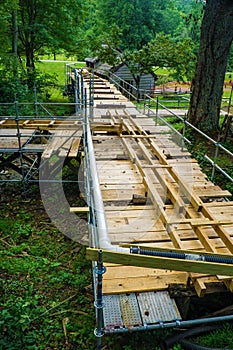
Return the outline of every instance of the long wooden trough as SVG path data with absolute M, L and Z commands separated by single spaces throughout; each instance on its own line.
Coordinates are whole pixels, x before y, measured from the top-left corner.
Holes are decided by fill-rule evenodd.
M 93 137 L 94 150 L 109 235 L 113 249 L 103 249 L 103 260 L 107 271 L 103 276 L 104 310 L 105 328 L 112 330 L 122 327 L 134 327 L 148 323 L 148 318 L 143 311 L 146 303 L 148 309 L 158 308 L 162 297 L 164 314 L 154 316 L 152 324 L 158 322 L 160 318 L 169 322 L 181 317 L 173 299 L 170 294 L 171 290 L 193 290 L 200 298 L 207 294 L 222 289 L 233 291 L 233 266 L 228 264 L 199 261 L 198 255 L 208 255 L 232 259 L 233 247 L 233 201 L 227 201 L 231 194 L 210 182 L 200 168 L 197 162 L 182 145 L 178 145 L 172 131 L 162 123 L 156 124 L 155 120 L 138 111 L 133 104 L 123 96 L 111 85 L 112 100 L 109 89 L 108 100 L 98 89 L 98 99 L 95 101 L 95 82 L 94 85 L 94 100 Z M 156 250 L 166 252 L 180 252 L 192 256 L 190 261 L 174 261 L 161 257 L 143 256 L 114 252 L 116 246 Z M 97 260 L 100 246 L 86 250 L 88 259 Z M 100 78 L 96 84 L 110 88 L 110 84 Z M 130 317 L 126 317 L 124 306 L 131 304 Z M 111 308 L 115 310 L 110 318 Z M 114 97 L 116 92 L 118 102 Z
M 107 109 L 104 95 L 102 102 L 106 108 L 102 109 L 100 100 L 95 101 L 93 128 L 93 138 L 95 154 L 109 232 L 112 244 L 130 243 L 159 248 L 191 250 L 223 254 L 233 254 L 233 203 L 224 200 L 232 195 L 210 182 L 202 172 L 197 162 L 192 158 L 187 150 L 180 147 L 174 142 L 172 133 L 167 126 L 156 125 L 154 120 L 140 113 L 131 102 L 122 97 L 118 103 L 125 103 L 125 108 L 119 110 L 117 103 L 110 102 Z M 120 271 L 124 270 L 121 265 L 118 272 L 121 283 L 117 283 L 117 267 L 110 265 L 104 280 L 104 292 L 125 292 L 155 289 L 151 279 L 155 272 L 147 270 L 147 278 L 140 269 L 128 269 L 124 277 Z M 218 280 L 217 276 L 199 276 L 181 273 L 181 280 L 177 280 L 178 272 L 162 271 L 162 280 L 158 289 L 167 287 L 167 283 L 173 274 L 178 283 L 185 284 L 191 279 L 194 284 L 198 286 L 199 295 L 201 283 L 206 290 L 205 283 Z M 130 287 L 131 271 L 134 282 Z M 125 279 L 127 283 L 127 287 L 121 281 Z M 231 279 L 221 277 L 220 281 Z M 102 81 L 107 87 L 109 83 Z M 113 270 L 113 279 L 110 277 Z M 139 282 L 142 276 L 143 283 Z M 165 275 L 169 276 L 167 282 Z

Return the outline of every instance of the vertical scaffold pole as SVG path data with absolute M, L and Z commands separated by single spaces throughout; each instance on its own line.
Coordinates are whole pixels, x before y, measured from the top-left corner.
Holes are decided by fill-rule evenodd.
M 97 338 L 97 350 L 101 350 L 102 341 L 102 337 L 104 333 L 103 330 L 103 309 L 104 305 L 103 304 L 102 287 L 102 283 L 103 275 L 106 271 L 106 269 L 103 265 L 102 250 L 99 250 L 98 254 L 98 258 L 97 265 L 95 269 L 95 272 L 97 276 L 97 284 L 96 299 L 95 303 L 96 313 L 96 328 L 94 332 L 94 333 Z
M 229 117 L 230 112 L 232 99 L 233 93 L 233 84 L 231 90 L 228 104 L 228 108 L 227 113 Z
M 185 139 L 186 125 L 187 116 L 185 113 L 183 120 L 183 130 L 182 137 L 183 135 L 182 140 L 182 148 L 181 146 L 182 150 L 183 151 L 184 151 L 185 143 Z
M 38 109 L 37 94 L 36 83 L 34 83 L 34 98 L 35 112 L 37 118 L 38 116 Z
M 156 120 L 155 124 L 157 125 L 158 121 L 158 115 L 159 103 L 159 99 L 157 95 L 156 98 Z
M 79 111 L 80 113 L 80 96 L 79 81 L 79 77 L 77 73 L 77 69 L 74 69 L 75 79 L 74 85 L 75 101 L 75 113 L 77 118 Z
M 15 96 L 15 103 L 14 101 L 15 107 L 15 111 L 16 119 L 15 117 L 17 132 L 18 145 L 19 151 L 20 164 L 21 168 L 22 180 L 24 193 L 26 192 L 25 175 L 23 159 L 23 153 L 21 140 L 21 136 L 19 120 L 19 111 L 18 102 Z
M 93 70 L 90 77 L 89 92 L 89 115 L 91 120 L 93 120 L 93 107 L 94 103 L 93 98 L 94 82 L 94 72 Z
M 219 153 L 219 142 L 216 142 L 215 147 L 216 147 L 215 152 L 214 160 L 212 168 L 211 181 L 215 180 L 214 179 L 216 167 L 217 162 Z

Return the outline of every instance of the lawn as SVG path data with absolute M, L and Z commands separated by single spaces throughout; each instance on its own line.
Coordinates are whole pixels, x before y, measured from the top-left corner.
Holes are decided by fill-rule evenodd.
M 44 56 L 42 59 L 37 61 L 36 64 L 37 69 L 46 74 L 48 74 L 56 78 L 57 86 L 51 86 L 49 89 L 50 100 L 54 102 L 68 102 L 67 97 L 63 98 L 63 92 L 65 87 L 66 81 L 66 64 L 74 64 L 75 62 L 75 67 L 77 68 L 81 68 L 85 67 L 85 63 L 83 62 L 67 61 L 62 60 L 50 61 L 44 60 Z

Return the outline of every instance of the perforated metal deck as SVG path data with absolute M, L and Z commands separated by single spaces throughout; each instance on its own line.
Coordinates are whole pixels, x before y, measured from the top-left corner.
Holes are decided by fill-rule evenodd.
M 113 331 L 118 328 L 130 328 L 163 322 L 170 322 L 176 320 L 181 320 L 181 317 L 175 302 L 169 295 L 168 291 L 161 291 L 159 292 L 147 292 L 136 294 L 135 293 L 115 295 L 104 295 L 103 298 L 104 306 L 103 310 L 104 320 L 104 328 L 107 330 Z
M 103 297 L 104 309 L 103 307 L 104 325 L 105 329 L 112 330 L 115 328 L 123 328 L 123 322 L 121 314 L 120 302 L 119 295 L 108 295 Z
M 156 323 L 161 321 L 165 322 L 182 319 L 181 318 L 180 314 L 176 306 L 174 299 L 171 299 L 167 291 L 161 292 L 150 292 L 140 293 L 137 297 L 144 325 L 145 324 L 151 324 Z

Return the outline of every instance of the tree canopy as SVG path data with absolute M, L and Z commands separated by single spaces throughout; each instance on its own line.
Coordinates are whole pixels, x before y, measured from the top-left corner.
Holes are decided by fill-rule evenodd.
M 88 55 L 96 56 L 100 54 L 107 62 L 114 63 L 124 61 L 138 80 L 143 72 L 154 72 L 156 67 L 167 67 L 175 79 L 181 79 L 192 80 L 196 58 L 198 54 L 198 61 L 195 76 L 193 82 L 193 91 L 189 116 L 191 122 L 199 126 L 212 129 L 218 127 L 219 109 L 226 66 L 232 67 L 232 50 L 230 51 L 232 39 L 232 0 L 208 0 L 204 1 L 190 0 L 95 0 L 58 0 L 48 2 L 44 0 L 7 0 L 0 4 L 0 49 L 1 65 L 0 78 L 3 84 L 9 79 L 32 83 L 36 76 L 35 71 L 35 60 L 44 53 L 56 53 L 63 50 L 67 55 L 75 54 L 78 60 L 82 60 Z
M 63 49 L 67 51 L 78 51 L 78 40 L 80 36 L 84 35 L 82 27 L 86 16 L 87 6 L 85 1 L 77 0 L 75 2 L 70 0 L 58 0 L 49 2 L 42 0 L 13 0 L 0 5 L 1 19 L 1 29 L 0 33 L 1 49 L 4 49 L 5 55 L 2 50 L 1 56 L 6 57 L 6 53 L 10 55 L 17 52 L 17 55 L 21 61 L 25 59 L 27 69 L 35 69 L 35 59 L 37 55 L 43 53 L 45 50 L 56 51 Z
M 161 0 L 117 0 L 119 1 L 111 0 L 99 0 L 97 3 L 96 19 L 97 23 L 97 33 L 108 33 L 109 29 L 114 25 L 118 28 L 119 33 L 122 33 L 121 49 L 131 49 L 129 50 L 139 49 L 155 37 L 156 33 L 162 32 L 166 34 L 174 34 L 179 26 L 183 22 L 182 13 L 178 10 L 174 0 L 169 0 L 165 1 Z

